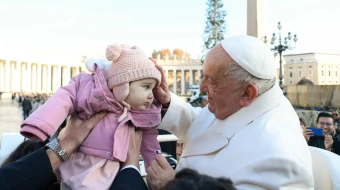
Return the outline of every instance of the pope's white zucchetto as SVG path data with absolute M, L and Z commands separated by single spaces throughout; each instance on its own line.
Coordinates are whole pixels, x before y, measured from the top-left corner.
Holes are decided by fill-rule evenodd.
M 233 36 L 225 39 L 220 43 L 224 49 L 230 56 L 234 61 L 251 74 L 256 77 L 262 79 L 272 79 L 276 77 L 275 64 L 273 53 L 271 51 L 262 41 L 257 38 L 251 36 L 243 35 L 238 36 Z

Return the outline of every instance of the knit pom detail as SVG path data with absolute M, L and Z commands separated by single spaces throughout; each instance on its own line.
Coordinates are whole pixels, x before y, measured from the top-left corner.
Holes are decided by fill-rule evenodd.
M 118 44 L 112 44 L 108 46 L 106 50 L 106 56 L 107 60 L 111 61 L 116 62 L 119 57 L 121 54 L 121 46 Z

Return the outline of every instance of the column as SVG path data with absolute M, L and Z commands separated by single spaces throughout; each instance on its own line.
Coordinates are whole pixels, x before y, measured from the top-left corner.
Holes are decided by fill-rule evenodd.
M 173 93 L 177 94 L 177 71 L 175 70 L 173 70 Z
M 42 65 L 42 80 L 41 78 L 42 86 L 42 92 L 46 93 L 47 91 L 47 80 L 48 82 L 47 77 L 47 65 Z
M 198 74 L 198 79 L 201 83 L 202 78 L 201 80 L 202 74 L 201 75 L 202 71 L 203 70 L 197 70 Z
M 185 94 L 185 70 L 181 70 L 181 93 L 182 95 Z
M 31 83 L 31 91 L 33 92 L 37 92 L 37 64 L 32 64 L 32 69 L 31 78 L 32 76 Z
M 17 80 L 16 92 L 20 92 L 22 88 L 22 83 L 21 76 L 22 78 L 21 73 L 21 63 L 22 63 L 21 61 L 17 61 L 16 64 L 16 75 L 17 77 L 16 82 Z
M 54 93 L 56 91 L 57 81 L 58 76 L 56 75 L 58 75 L 57 66 L 52 65 L 51 67 L 52 73 L 52 78 L 51 76 L 52 80 L 51 78 L 52 86 L 52 93 Z
M 22 92 L 26 92 L 27 85 L 26 81 L 27 83 L 26 77 L 27 79 L 27 63 L 21 63 L 20 66 L 21 78 L 20 82 L 21 80 L 21 86 L 20 91 Z
M 25 89 L 25 79 L 26 71 L 25 73 L 26 69 L 26 63 L 20 63 L 19 66 L 20 74 L 21 72 L 20 79 L 20 92 L 23 92 Z
M 75 68 L 75 75 L 74 76 L 78 75 L 79 73 L 79 67 L 77 66 L 73 68 Z
M 31 84 L 32 86 L 31 79 L 31 74 L 32 76 L 31 69 L 32 65 L 31 63 L 27 63 L 27 69 L 26 73 L 27 71 L 26 78 L 27 76 L 26 80 L 27 80 L 26 84 L 27 84 L 26 88 L 27 90 L 25 91 L 30 92 L 31 92 L 32 87 Z
M 167 82 L 168 80 L 168 70 L 165 70 L 164 72 L 166 80 Z
M 5 90 L 6 92 L 10 92 L 10 87 L 11 81 L 10 83 L 11 79 L 10 76 L 11 78 L 10 67 L 11 67 L 10 62 L 11 61 L 7 60 L 5 62 L 5 71 L 6 75 L 5 82 L 6 85 Z
M 247 3 L 247 34 L 256 37 L 261 38 L 267 34 L 267 4 L 266 0 L 248 0 Z
M 189 85 L 193 85 L 193 77 L 194 79 L 193 73 L 194 75 L 193 70 L 190 69 L 189 72 Z
M 10 65 L 10 77 L 11 75 L 10 80 L 10 92 L 15 92 L 16 90 L 16 80 L 15 76 L 16 78 L 16 74 L 15 65 L 17 63 L 12 62 Z
M 3 92 L 5 91 L 5 75 L 4 64 L 5 64 L 4 62 L 0 60 L 0 91 Z
M 46 81 L 47 85 L 46 93 L 51 93 L 52 83 L 52 72 L 51 74 L 52 70 L 52 66 L 50 65 L 46 65 L 47 69 L 46 73 L 47 79 Z
M 61 81 L 62 83 L 61 79 L 62 77 L 61 72 L 62 74 L 61 69 L 63 68 L 59 65 L 56 66 L 57 71 L 56 86 L 54 87 L 56 87 L 53 92 L 56 92 L 58 88 L 60 88 L 62 86 Z
M 62 67 L 63 71 L 62 74 L 63 72 L 62 79 L 62 86 L 64 86 L 68 84 L 71 78 L 69 77 L 71 77 L 70 70 L 72 68 L 65 66 L 67 67 Z
M 37 78 L 36 83 L 36 92 L 40 93 L 42 91 L 41 86 L 42 88 L 42 67 L 41 69 L 42 65 L 41 64 L 37 64 L 37 67 L 36 80 Z

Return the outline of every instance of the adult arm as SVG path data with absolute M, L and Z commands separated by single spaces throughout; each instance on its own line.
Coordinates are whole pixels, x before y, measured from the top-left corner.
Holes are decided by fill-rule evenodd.
M 62 162 L 62 159 L 53 150 L 49 149 L 46 150 L 42 148 L 12 163 L 6 165 L 0 169 L 0 190 L 33 189 L 41 189 L 46 188 L 56 182 L 56 178 L 54 172 L 59 166 Z M 84 121 L 80 119 L 76 116 L 72 116 L 67 125 L 61 132 L 59 136 L 61 148 L 62 146 L 68 154 L 73 154 L 86 138 L 96 123 L 104 117 L 106 113 L 100 113 L 95 115 L 88 120 Z
M 137 130 L 136 131 L 134 126 L 133 126 L 129 128 L 130 132 L 130 136 L 129 147 L 127 156 L 127 160 L 121 165 L 122 170 L 118 173 L 110 189 L 129 190 L 131 189 L 136 190 L 146 190 L 148 189 L 140 173 L 139 168 L 139 156 L 143 135 L 143 133 L 141 129 Z
M 147 168 L 148 175 L 147 178 L 148 183 L 150 188 L 154 190 L 156 190 L 160 189 L 166 185 L 169 181 L 173 180 L 175 176 L 175 172 L 166 159 L 161 155 L 157 155 L 155 160 L 152 161 L 151 166 Z
M 198 107 L 194 107 L 190 104 L 184 101 L 183 99 L 172 93 L 170 93 L 171 95 L 171 101 L 169 107 L 162 120 L 162 121 L 158 127 L 159 129 L 163 129 L 168 131 L 173 134 L 180 139 L 183 140 L 185 136 L 187 131 L 191 124 L 199 114 L 201 112 L 202 108 Z
M 79 84 L 85 74 L 81 73 L 70 80 L 69 84 L 60 88 L 40 107 L 34 112 L 25 120 L 21 126 L 22 128 L 20 133 L 24 136 L 30 139 L 36 139 L 44 142 L 47 138 L 52 136 L 57 130 L 60 125 L 67 117 L 75 112 L 77 101 L 77 93 L 79 90 Z M 53 114 L 50 113 L 53 112 Z
M 154 63 L 156 68 L 160 71 L 161 75 L 161 82 L 159 87 L 155 89 L 154 94 L 155 99 L 162 104 L 163 108 L 167 109 L 167 110 L 160 125 L 157 128 L 162 129 L 169 131 L 180 139 L 184 139 L 186 133 L 193 120 L 194 120 L 202 109 L 203 108 L 197 108 L 193 107 L 182 99 L 169 91 L 166 78 L 162 66 L 158 65 L 155 59 L 150 58 Z
M 130 167 L 122 170 L 118 173 L 110 189 L 111 190 L 119 189 L 120 190 L 146 190 L 148 189 L 141 175 L 138 170 L 135 169 Z

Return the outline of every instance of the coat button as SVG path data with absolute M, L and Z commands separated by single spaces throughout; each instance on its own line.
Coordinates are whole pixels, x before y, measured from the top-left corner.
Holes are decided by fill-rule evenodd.
M 116 118 L 119 118 L 118 114 L 117 116 L 116 114 Z
M 153 121 L 149 121 L 149 124 L 152 125 L 153 123 Z
M 105 99 L 102 97 L 99 99 L 102 101 Z
M 108 155 L 112 154 L 110 152 L 106 152 L 107 156 Z

